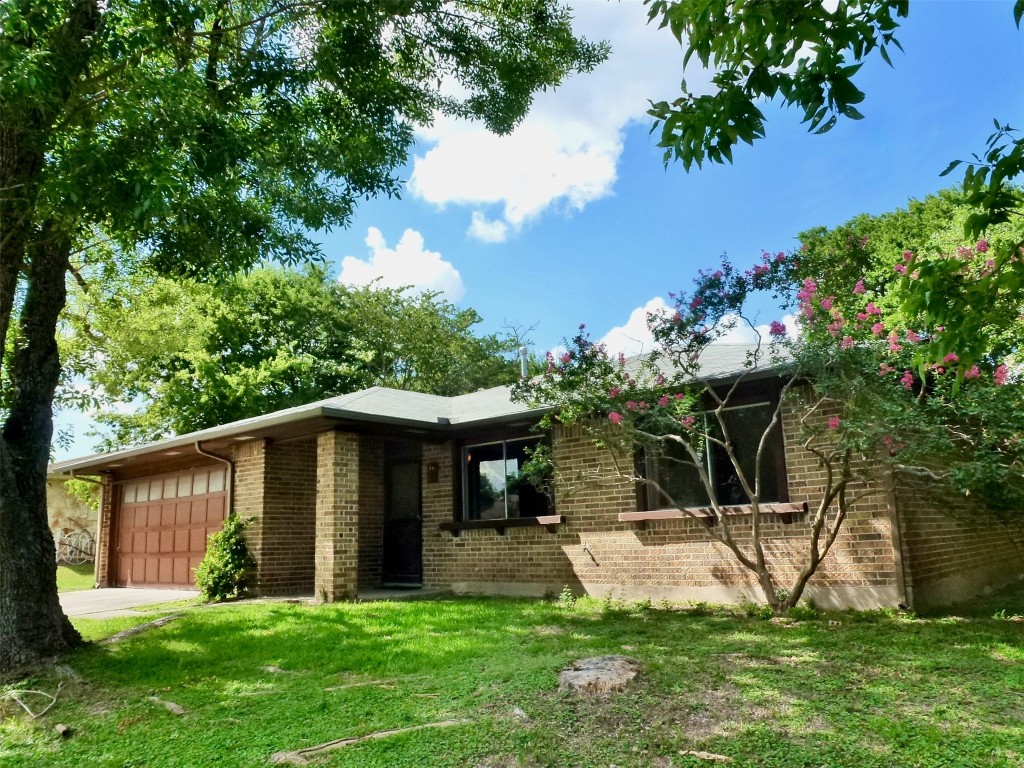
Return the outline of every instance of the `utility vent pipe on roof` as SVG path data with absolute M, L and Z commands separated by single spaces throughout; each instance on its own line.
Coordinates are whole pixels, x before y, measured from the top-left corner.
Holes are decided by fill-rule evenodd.
M 526 379 L 528 375 L 528 349 L 526 345 L 519 347 L 519 352 L 521 371 L 521 378 Z

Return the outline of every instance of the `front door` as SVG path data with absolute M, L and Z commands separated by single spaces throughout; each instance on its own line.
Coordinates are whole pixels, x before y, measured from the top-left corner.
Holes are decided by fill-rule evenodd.
M 418 453 L 414 459 L 405 450 L 402 454 L 389 457 L 386 466 L 386 504 L 383 537 L 383 583 L 388 584 L 402 584 L 417 585 L 422 583 L 422 526 L 421 503 L 421 465 Z

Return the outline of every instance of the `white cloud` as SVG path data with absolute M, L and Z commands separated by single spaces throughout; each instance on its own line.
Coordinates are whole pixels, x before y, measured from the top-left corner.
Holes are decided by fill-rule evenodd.
M 380 278 L 381 286 L 394 288 L 410 285 L 421 291 L 429 290 L 442 292 L 449 301 L 458 302 L 465 293 L 465 287 L 458 271 L 451 263 L 444 260 L 439 252 L 426 250 L 422 234 L 412 229 L 406 229 L 395 248 L 388 248 L 381 230 L 370 226 L 365 242 L 370 249 L 368 261 L 347 255 L 342 261 L 339 282 L 344 284 L 364 286 Z
M 654 339 L 648 327 L 647 318 L 648 314 L 661 313 L 669 309 L 665 301 L 660 297 L 654 297 L 643 306 L 633 309 L 625 325 L 613 327 L 600 339 L 600 343 L 605 345 L 610 355 L 616 355 L 621 352 L 628 356 L 649 352 L 654 348 Z
M 757 344 L 759 334 L 762 342 L 766 343 L 770 340 L 769 329 L 770 324 L 759 324 L 754 328 L 734 315 L 726 315 L 723 319 L 723 323 L 734 323 L 733 327 L 724 334 L 717 342 L 725 344 Z M 787 328 L 787 336 L 792 337 L 800 334 L 801 328 L 798 316 L 787 313 L 780 321 Z
M 638 2 L 591 2 L 576 4 L 574 30 L 592 40 L 607 39 L 612 45 L 612 55 L 595 72 L 573 78 L 556 90 L 538 95 L 528 117 L 507 137 L 494 136 L 478 125 L 444 117 L 419 131 L 418 138 L 430 148 L 415 157 L 409 187 L 413 195 L 436 205 L 456 204 L 475 207 L 469 234 L 486 242 L 498 242 L 497 220 L 505 223 L 502 239 L 552 207 L 573 212 L 611 193 L 623 144 L 623 131 L 631 121 L 647 121 L 648 101 L 677 97 L 682 73 L 682 51 L 670 32 L 646 24 L 646 8 Z M 691 89 L 707 78 L 699 72 L 688 79 Z M 489 206 L 486 217 L 480 206 Z
M 467 234 L 471 237 L 480 241 L 490 243 L 497 243 L 506 241 L 508 231 L 508 226 L 504 221 L 488 219 L 481 211 L 474 211 L 472 215 L 472 221 Z

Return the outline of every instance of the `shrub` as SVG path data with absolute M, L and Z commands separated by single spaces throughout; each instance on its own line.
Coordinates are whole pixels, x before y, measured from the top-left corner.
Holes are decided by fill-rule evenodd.
M 256 565 L 248 550 L 242 533 L 249 521 L 243 520 L 233 513 L 225 519 L 222 531 L 210 535 L 205 556 L 195 571 L 196 584 L 201 593 L 202 599 L 207 602 L 219 602 L 243 597 L 247 594 Z

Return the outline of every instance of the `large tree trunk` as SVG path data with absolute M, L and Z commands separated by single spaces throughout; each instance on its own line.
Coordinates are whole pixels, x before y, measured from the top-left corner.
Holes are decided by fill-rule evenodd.
M 56 338 L 57 319 L 66 301 L 65 279 L 71 240 L 53 225 L 42 226 L 31 250 L 27 275 L 27 292 L 21 314 L 19 341 L 10 364 L 9 413 L 0 435 L 0 672 L 45 659 L 81 642 L 81 637 L 64 615 L 57 596 L 55 546 L 47 521 L 46 476 L 53 427 L 52 402 L 61 371 Z

